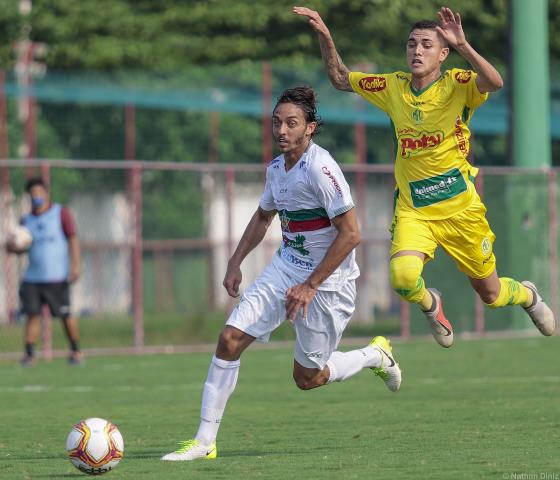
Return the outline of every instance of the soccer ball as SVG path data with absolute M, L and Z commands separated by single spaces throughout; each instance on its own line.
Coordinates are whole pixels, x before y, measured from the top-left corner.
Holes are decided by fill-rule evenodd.
M 22 251 L 27 251 L 31 246 L 33 240 L 31 233 L 28 228 L 22 225 L 18 225 L 10 230 L 7 236 L 7 241 L 13 245 L 17 250 Z
M 124 447 L 123 437 L 115 425 L 108 421 L 100 418 L 89 418 L 74 425 L 67 438 L 66 447 L 69 458 L 73 465 L 83 472 L 92 475 L 100 475 L 109 471 L 115 467 L 123 457 Z

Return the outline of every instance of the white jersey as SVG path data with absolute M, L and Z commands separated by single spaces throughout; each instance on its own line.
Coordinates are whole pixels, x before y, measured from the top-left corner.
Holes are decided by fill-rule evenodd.
M 274 261 L 280 268 L 295 276 L 299 283 L 305 281 L 322 260 L 339 232 L 332 224 L 331 219 L 352 209 L 354 206 L 349 187 L 339 166 L 326 150 L 311 142 L 309 147 L 295 166 L 286 172 L 284 155 L 273 160 L 267 168 L 265 189 L 260 201 L 260 207 L 266 211 L 277 210 L 281 222 L 282 234 L 282 242 Z M 346 281 L 355 279 L 360 275 L 355 259 L 354 249 L 335 271 L 320 285 L 319 290 L 338 290 Z

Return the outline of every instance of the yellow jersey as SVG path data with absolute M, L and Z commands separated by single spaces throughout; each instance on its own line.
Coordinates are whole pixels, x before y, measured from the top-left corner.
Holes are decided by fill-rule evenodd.
M 477 74 L 471 70 L 453 69 L 447 71 L 436 81 L 416 93 L 411 87 L 411 73 L 397 72 L 386 74 L 371 74 L 351 72 L 349 78 L 353 90 L 369 102 L 386 112 L 391 119 L 396 141 L 395 177 L 397 182 L 395 215 L 433 220 L 448 218 L 466 209 L 478 198 L 473 181 L 478 170 L 467 161 L 470 145 L 470 131 L 468 127 L 474 110 L 487 100 L 488 94 L 479 92 L 475 82 Z

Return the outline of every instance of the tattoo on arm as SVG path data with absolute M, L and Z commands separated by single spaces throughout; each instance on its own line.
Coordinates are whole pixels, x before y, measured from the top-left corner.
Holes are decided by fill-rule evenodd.
M 352 92 L 353 90 L 349 81 L 349 71 L 342 61 L 333 43 L 329 42 L 324 39 L 320 39 L 320 45 L 322 57 L 330 80 L 334 87 L 340 90 Z

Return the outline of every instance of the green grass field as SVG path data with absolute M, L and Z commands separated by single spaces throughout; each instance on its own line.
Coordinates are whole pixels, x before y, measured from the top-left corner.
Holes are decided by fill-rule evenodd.
M 396 394 L 390 393 L 379 379 L 366 370 L 346 382 L 306 392 L 298 391 L 291 379 L 292 351 L 273 348 L 249 351 L 244 355 L 237 389 L 230 401 L 220 431 L 217 460 L 177 464 L 160 462 L 160 456 L 174 449 L 177 441 L 193 435 L 198 424 L 200 394 L 211 354 L 90 358 L 84 367 L 72 368 L 60 360 L 25 370 L 11 363 L 0 363 L 0 479 L 56 479 L 85 477 L 70 464 L 65 455 L 65 438 L 72 425 L 80 419 L 98 415 L 116 422 L 125 438 L 125 457 L 117 469 L 104 477 L 114 479 L 287 479 L 509 479 L 522 478 L 557 479 L 560 474 L 560 401 L 559 338 L 531 338 L 523 339 L 459 341 L 448 351 L 427 340 L 395 345 L 395 353 L 404 371 L 403 389 Z

